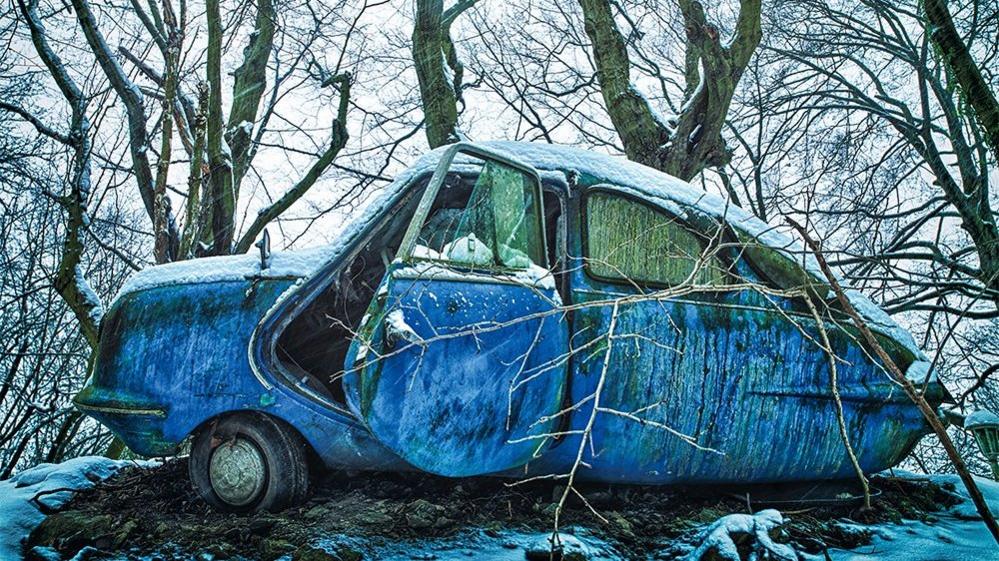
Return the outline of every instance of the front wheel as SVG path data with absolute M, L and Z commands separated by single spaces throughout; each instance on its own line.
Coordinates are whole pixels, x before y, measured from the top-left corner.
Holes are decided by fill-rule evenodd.
M 309 479 L 307 444 L 295 431 L 280 421 L 259 413 L 241 413 L 212 422 L 197 434 L 193 443 L 189 464 L 189 475 L 198 494 L 214 507 L 224 511 L 237 512 L 277 511 L 304 501 L 307 495 Z

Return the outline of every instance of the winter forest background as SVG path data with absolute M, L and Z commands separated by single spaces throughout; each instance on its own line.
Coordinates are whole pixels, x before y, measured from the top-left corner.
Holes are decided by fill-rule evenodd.
M 278 250 L 326 244 L 397 173 L 427 149 L 460 139 L 511 139 L 576 145 L 630 157 L 720 194 L 778 228 L 788 215 L 810 226 L 841 274 L 911 330 L 951 392 L 964 407 L 999 409 L 999 233 L 994 188 L 999 182 L 999 3 L 987 0 L 733 0 L 702 4 L 688 0 L 456 0 L 224 0 L 13 0 L 0 7 L 0 377 L 0 480 L 33 463 L 115 451 L 111 434 L 73 409 L 69 399 L 83 385 L 100 315 L 129 273 L 153 264 L 250 250 L 266 225 Z M 929 437 L 908 462 L 916 470 L 948 471 L 947 459 Z M 956 443 L 974 457 L 971 439 L 955 432 Z

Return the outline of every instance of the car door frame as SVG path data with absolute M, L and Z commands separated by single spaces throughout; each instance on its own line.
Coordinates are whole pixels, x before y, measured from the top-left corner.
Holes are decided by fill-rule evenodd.
M 276 354 L 276 343 L 289 324 L 327 288 L 330 280 L 347 264 L 370 237 L 383 216 L 399 207 L 408 197 L 413 196 L 415 186 L 428 175 L 424 172 L 413 175 L 384 206 L 386 210 L 375 219 L 362 226 L 353 239 L 343 250 L 301 282 L 288 288 L 278 298 L 272 307 L 258 322 L 251 336 L 247 349 L 250 367 L 257 381 L 267 390 L 282 388 L 306 399 L 311 403 L 318 405 L 339 420 L 361 426 L 345 405 L 328 399 L 310 390 L 291 383 Z
M 358 424 L 357 420 L 346 404 L 337 403 L 305 388 L 289 383 L 289 379 L 276 355 L 275 344 L 288 325 L 327 287 L 328 282 L 368 239 L 379 220 L 372 220 L 360 229 L 352 242 L 341 252 L 300 284 L 289 287 L 257 324 L 251 336 L 247 349 L 250 368 L 258 382 L 266 389 L 285 388 L 321 406 L 343 420 Z M 543 233 L 546 227 L 543 209 L 543 188 L 540 176 L 535 168 L 515 160 L 504 154 L 467 142 L 460 142 L 451 145 L 442 153 L 426 186 L 423 190 L 419 204 L 410 219 L 410 223 L 394 258 L 399 259 L 410 252 L 407 248 L 407 238 L 418 214 L 423 210 L 424 219 L 441 187 L 449 169 L 459 152 L 495 160 L 526 172 L 537 181 L 540 225 Z M 426 172 L 414 174 L 385 206 L 387 213 L 398 207 L 407 197 L 413 195 L 414 186 L 427 176 Z M 542 235 L 542 246 L 546 261 L 548 257 L 547 239 Z M 434 191 L 433 199 L 426 196 L 430 190 Z M 384 274 L 390 274 L 390 267 Z
M 394 290 L 391 283 L 395 281 L 427 281 L 424 271 L 414 265 L 425 263 L 460 274 L 452 278 L 445 275 L 440 280 L 444 282 L 463 282 L 492 285 L 511 285 L 536 291 L 540 286 L 518 276 L 520 272 L 528 269 L 505 267 L 501 265 L 470 264 L 421 256 L 415 251 L 420 235 L 431 212 L 442 193 L 446 177 L 455 173 L 462 174 L 464 162 L 457 158 L 460 154 L 495 162 L 523 173 L 533 181 L 533 194 L 536 201 L 535 217 L 540 249 L 540 263 L 533 263 L 531 267 L 544 269 L 552 278 L 552 285 L 543 289 L 551 295 L 540 295 L 546 304 L 562 308 L 562 293 L 553 273 L 547 269 L 552 265 L 549 249 L 545 199 L 546 192 L 554 192 L 561 224 L 567 224 L 566 195 L 567 184 L 563 181 L 553 189 L 548 189 L 536 169 L 503 154 L 468 143 L 460 143 L 447 149 L 423 194 L 422 199 L 413 214 L 395 258 L 366 314 L 366 319 L 359 329 L 361 339 L 355 339 L 344 368 L 354 372 L 360 377 L 370 366 L 367 360 L 369 350 L 384 343 L 388 337 L 385 318 L 390 314 L 385 303 Z M 363 403 L 369 403 L 373 398 L 367 396 L 359 377 L 347 390 L 348 396 L 355 392 L 354 398 L 348 397 L 348 404 L 355 416 L 370 419 L 363 410 Z M 569 382 L 569 367 L 567 362 L 559 370 L 560 388 L 551 413 L 557 412 L 564 401 Z M 569 322 L 564 318 L 555 320 L 557 325 L 562 324 L 555 336 L 563 339 L 560 347 L 566 350 Z M 537 459 L 546 441 L 541 440 L 534 447 L 532 454 Z M 420 344 L 418 339 L 408 342 L 403 349 Z M 372 375 L 373 380 L 385 380 L 383 373 Z M 558 225 L 555 233 L 556 245 L 560 243 Z M 429 465 L 419 464 L 421 469 L 433 471 Z M 404 440 L 388 446 L 400 446 Z M 560 234 L 565 239 L 567 231 Z M 500 470 L 513 469 L 503 466 Z M 388 368 L 384 364 L 376 368 Z M 372 425 L 369 430 L 377 431 Z

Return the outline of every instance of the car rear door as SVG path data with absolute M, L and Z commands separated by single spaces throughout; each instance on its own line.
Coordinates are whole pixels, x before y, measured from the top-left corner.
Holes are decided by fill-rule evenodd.
M 541 189 L 537 172 L 528 166 L 464 142 L 446 151 L 410 224 L 396 260 L 392 264 L 348 353 L 344 382 L 349 406 L 381 442 L 418 469 L 449 476 L 466 476 L 498 472 L 525 465 L 550 445 L 558 420 L 566 383 L 567 324 L 552 274 L 547 270 Z

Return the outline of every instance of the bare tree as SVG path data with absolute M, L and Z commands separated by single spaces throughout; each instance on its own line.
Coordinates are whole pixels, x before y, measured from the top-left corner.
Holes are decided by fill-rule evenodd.
M 689 181 L 707 167 L 717 167 L 727 163 L 730 155 L 721 134 L 735 89 L 762 36 L 760 21 L 761 2 L 757 0 L 742 0 L 732 37 L 725 41 L 719 28 L 708 21 L 700 1 L 679 1 L 686 35 L 684 73 L 686 84 L 682 103 L 675 117 L 668 120 L 656 112 L 631 81 L 630 74 L 632 66 L 628 50 L 628 41 L 617 25 L 612 3 L 608 0 L 580 0 L 603 98 L 608 113 L 630 159 Z
M 946 52 L 961 50 L 959 45 L 941 46 L 943 27 L 931 21 L 930 4 L 877 1 L 852 2 L 818 1 L 777 3 L 763 18 L 768 33 L 746 76 L 728 127 L 741 149 L 726 170 L 732 189 L 744 194 L 756 213 L 770 218 L 780 214 L 806 220 L 838 249 L 827 256 L 853 285 L 867 290 L 914 332 L 941 377 L 950 385 L 962 406 L 995 406 L 994 379 L 997 356 L 988 341 L 999 316 L 995 296 L 995 200 L 988 183 L 997 163 L 988 143 L 989 136 L 954 65 L 973 65 L 986 84 L 996 76 L 995 7 L 983 2 L 950 3 L 952 27 L 966 52 L 960 64 Z M 913 458 L 923 470 L 949 469 L 940 442 L 926 442 Z M 965 434 L 951 430 L 951 436 L 961 450 L 975 450 Z
M 17 3 L 29 27 L 32 41 L 39 56 L 48 69 L 71 109 L 71 116 L 68 135 L 63 135 L 46 126 L 29 114 L 23 113 L 41 133 L 70 147 L 73 151 L 67 187 L 68 193 L 57 196 L 67 213 L 65 236 L 60 260 L 53 286 L 62 296 L 76 316 L 82 333 L 91 347 L 96 347 L 99 322 L 103 313 L 102 304 L 84 276 L 81 267 L 81 258 L 84 248 L 83 237 L 89 218 L 85 212 L 91 192 L 91 157 L 90 122 L 86 112 L 87 100 L 68 72 L 60 57 L 52 50 L 37 11 L 37 1 L 28 0 Z
M 995 160 L 999 162 L 999 102 L 969 49 L 955 25 L 946 0 L 927 0 L 924 5 L 927 20 L 933 27 L 929 34 L 932 41 L 940 51 L 942 60 L 946 65 L 948 72 L 960 86 L 967 103 L 974 112 L 983 131 L 985 139 L 991 146 Z
M 331 127 L 333 134 L 306 174 L 260 214 L 268 220 L 254 221 L 246 231 L 237 236 L 237 207 L 244 182 L 280 97 L 280 86 L 296 72 L 307 73 L 317 66 L 311 47 L 327 22 L 319 17 L 286 69 L 279 67 L 275 42 L 278 15 L 272 0 L 259 0 L 255 5 L 256 12 L 241 61 L 232 74 L 231 103 L 227 115 L 223 108 L 223 45 L 229 43 L 235 28 L 224 29 L 219 1 L 209 0 L 205 3 L 205 25 L 207 29 L 206 74 L 202 79 L 208 83 L 208 111 L 200 117 L 205 121 L 204 153 L 190 155 L 207 163 L 207 173 L 197 168 L 198 181 L 189 182 L 189 188 L 198 192 L 199 205 L 188 205 L 187 223 L 192 231 L 190 236 L 199 242 L 184 247 L 189 253 L 180 255 L 181 235 L 165 192 L 175 124 L 187 152 L 193 152 L 198 131 L 191 129 L 197 119 L 191 95 L 182 90 L 191 68 L 182 64 L 180 55 L 188 22 L 187 4 L 177 16 L 170 2 L 145 8 L 135 2 L 130 6 L 147 33 L 146 39 L 160 52 L 164 67 L 159 71 L 124 47 L 121 54 L 138 69 L 140 76 L 153 82 L 162 107 L 160 130 L 154 131 L 146 116 L 146 97 L 140 84 L 126 72 L 104 36 L 87 0 L 75 0 L 74 8 L 92 54 L 126 110 L 133 174 L 157 235 L 157 262 L 177 260 L 205 254 L 218 255 L 246 251 L 269 220 L 274 219 L 305 194 L 328 168 L 347 141 L 346 110 L 349 106 L 350 73 L 332 72 L 336 79 L 316 74 L 315 79 L 336 90 L 342 99 Z M 161 141 L 156 174 L 147 150 L 158 131 Z M 268 82 L 273 82 L 270 99 L 265 102 Z
M 20 230 L 5 256 L 32 255 L 27 266 L 10 267 L 0 294 L 5 307 L 25 303 L 13 341 L 23 341 L 0 354 L 6 374 L 0 408 L 0 446 L 6 475 L 20 463 L 104 449 L 108 434 L 74 410 L 68 400 L 82 385 L 96 340 L 104 302 L 111 300 L 127 273 L 141 268 L 151 256 L 156 264 L 204 255 L 247 251 L 266 226 L 277 222 L 331 170 L 356 182 L 324 209 L 307 209 L 318 217 L 356 203 L 365 188 L 388 178 L 380 173 L 391 161 L 392 141 L 383 167 L 372 174 L 357 166 L 333 164 L 350 139 L 348 117 L 357 107 L 349 92 L 355 81 L 351 68 L 365 58 L 349 51 L 352 41 L 366 33 L 361 18 L 380 2 L 351 6 L 348 14 L 319 0 L 282 10 L 268 0 L 253 3 L 248 18 L 242 8 L 227 12 L 217 3 L 206 2 L 207 17 L 183 1 L 97 5 L 81 0 L 69 11 L 53 9 L 42 0 L 18 1 L 2 29 L 5 40 L 30 46 L 25 52 L 7 49 L 0 58 L 0 70 L 30 68 L 0 105 L 0 119 L 11 134 L 44 149 L 16 149 L 17 171 L 6 179 L 19 184 L 1 195 L 3 220 L 14 229 L 15 208 L 44 217 L 46 228 L 34 239 Z M 295 172 L 277 176 L 292 179 L 273 197 L 268 186 L 274 161 L 283 154 Z M 246 45 L 229 79 L 227 51 L 245 39 Z M 63 362 L 45 356 L 45 344 L 75 349 L 58 355 Z M 314 104 L 316 115 L 299 114 L 303 94 Z M 81 336 L 65 332 L 67 306 Z M 41 299 L 50 288 L 66 304 Z M 146 223 L 134 221 L 138 208 Z
M 902 180 L 924 170 L 931 177 L 940 198 L 902 210 L 906 219 L 876 256 L 834 261 L 853 268 L 852 275 L 871 274 L 886 261 L 923 262 L 945 271 L 950 278 L 918 284 L 910 280 L 915 292 L 892 308 L 899 310 L 948 310 L 960 313 L 961 306 L 947 305 L 942 299 L 954 293 L 993 302 L 992 311 L 965 311 L 964 316 L 991 317 L 999 304 L 999 235 L 988 183 L 989 169 L 995 169 L 995 161 L 990 159 L 984 131 L 971 114 L 962 110 L 966 102 L 949 84 L 946 67 L 936 57 L 927 20 L 915 7 L 877 0 L 867 0 L 855 8 L 821 0 L 796 4 L 786 15 L 782 45 L 774 50 L 801 65 L 799 70 L 787 77 L 784 102 L 798 110 L 848 113 L 891 128 L 896 137 L 876 166 L 889 164 L 894 153 L 908 158 L 910 169 L 899 169 L 894 175 Z M 970 240 L 968 246 L 949 248 L 936 241 L 919 239 L 919 231 L 933 223 L 946 223 L 955 219 Z M 855 142 L 863 126 L 852 125 L 856 131 L 844 142 Z M 910 29 L 923 31 L 914 36 Z

